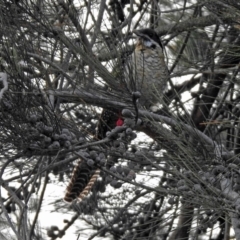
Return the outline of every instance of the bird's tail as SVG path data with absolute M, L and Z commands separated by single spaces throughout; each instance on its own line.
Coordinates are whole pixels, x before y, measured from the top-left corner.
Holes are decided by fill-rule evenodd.
M 85 197 L 86 197 L 91 190 L 101 171 L 94 166 L 92 167 L 88 165 L 85 161 L 79 160 L 73 171 L 71 179 L 67 187 L 64 199 L 65 202 L 70 203 L 76 199 L 80 201 Z

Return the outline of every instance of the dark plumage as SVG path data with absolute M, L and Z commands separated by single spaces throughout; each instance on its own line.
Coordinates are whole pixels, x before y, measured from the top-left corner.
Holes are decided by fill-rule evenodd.
M 163 50 L 163 46 L 158 35 L 154 30 L 149 29 L 133 30 L 138 38 L 129 68 L 126 68 L 126 82 L 130 91 L 140 91 L 141 93 L 140 104 L 147 108 L 161 101 L 169 76 L 168 69 L 165 63 Z M 90 166 L 84 161 L 80 160 L 74 170 L 64 198 L 65 201 L 69 203 L 76 199 L 81 201 L 91 190 L 100 172 L 96 165 Z M 102 139 L 106 137 L 106 132 L 109 131 L 115 127 L 124 124 L 120 114 L 121 110 L 117 113 L 112 110 L 103 109 L 99 122 L 98 129 L 97 138 Z

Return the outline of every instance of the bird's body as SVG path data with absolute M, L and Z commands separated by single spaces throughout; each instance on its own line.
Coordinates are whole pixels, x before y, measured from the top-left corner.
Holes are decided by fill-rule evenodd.
M 169 75 L 168 69 L 165 63 L 163 49 L 162 45 L 158 36 L 154 30 L 148 29 L 144 29 L 140 30 L 135 30 L 134 32 L 138 37 L 138 38 L 132 58 L 132 63 L 133 75 L 132 80 L 131 87 L 133 91 L 140 91 L 141 93 L 140 103 L 147 108 L 161 101 L 163 94 L 165 90 Z
M 148 108 L 156 103 L 160 103 L 164 93 L 169 76 L 168 69 L 165 63 L 163 49 L 161 42 L 156 32 L 150 29 L 134 30 L 134 32 L 138 37 L 134 52 L 131 59 L 129 68 L 125 72 L 127 87 L 131 92 L 137 91 L 141 92 L 140 103 L 143 107 Z M 72 176 L 71 181 L 68 186 L 64 200 L 70 203 L 74 200 L 77 199 L 81 201 L 91 190 L 100 172 L 97 165 L 90 166 L 84 161 L 80 160 L 74 170 Z M 120 116 L 121 108 L 117 111 L 108 109 L 103 109 L 99 122 L 98 127 L 97 139 L 101 139 L 106 137 L 106 132 L 117 126 L 119 126 L 124 123 Z

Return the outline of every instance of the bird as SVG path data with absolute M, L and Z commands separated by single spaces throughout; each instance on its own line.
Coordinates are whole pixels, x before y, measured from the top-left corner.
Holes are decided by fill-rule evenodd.
M 165 57 L 163 49 L 163 45 L 157 33 L 153 29 L 145 28 L 147 29 L 133 30 L 133 33 L 137 36 L 137 40 L 134 51 L 132 55 L 132 77 L 127 84 L 132 91 L 138 91 L 141 93 L 140 104 L 147 109 L 154 105 L 158 103 L 162 103 L 162 99 L 167 87 L 167 83 L 169 79 L 169 71 L 165 61 Z
M 161 102 L 166 88 L 169 77 L 169 73 L 164 56 L 163 46 L 157 33 L 153 29 L 145 28 L 147 29 L 133 30 L 133 32 L 137 37 L 135 48 L 127 65 L 129 65 L 125 68 L 125 82 L 128 90 L 131 92 L 139 91 L 141 95 L 139 102 L 142 107 L 149 108 L 156 103 Z M 80 201 L 87 196 L 100 174 L 100 170 L 96 165 L 90 166 L 83 160 L 79 160 L 78 164 L 76 165 L 72 174 L 71 180 L 67 187 L 66 193 L 64 197 L 64 201 L 70 203 L 77 199 Z M 114 111 L 114 109 L 103 109 L 98 125 L 97 130 L 96 139 L 100 140 L 106 137 L 106 132 L 117 126 L 120 126 L 124 124 L 123 118 L 121 116 L 121 111 Z
M 164 50 L 163 45 L 157 33 L 153 29 L 147 28 L 146 29 L 134 30 L 133 29 L 133 33 L 137 36 L 137 41 L 135 45 L 135 48 L 131 56 L 127 61 L 123 61 L 125 65 L 125 67 L 120 68 L 125 70 L 124 77 L 125 84 L 127 87 L 129 93 L 138 91 L 141 93 L 140 102 L 141 107 L 145 107 L 146 109 L 150 109 L 154 105 L 158 103 L 162 103 L 162 99 L 167 88 L 167 83 L 169 79 L 169 71 L 165 59 Z M 106 137 L 106 132 L 112 129 L 117 126 L 121 126 L 123 124 L 123 120 L 121 116 L 121 111 L 114 111 L 114 109 L 103 109 L 99 122 L 98 126 L 98 130 L 97 139 L 101 139 Z

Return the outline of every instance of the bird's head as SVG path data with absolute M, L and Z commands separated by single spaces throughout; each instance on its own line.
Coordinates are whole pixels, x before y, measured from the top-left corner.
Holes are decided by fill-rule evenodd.
M 162 44 L 159 37 L 155 31 L 147 28 L 148 29 L 133 30 L 133 34 L 134 33 L 136 34 L 138 38 L 137 45 L 142 45 L 146 48 L 154 48 L 158 47 L 163 48 Z

